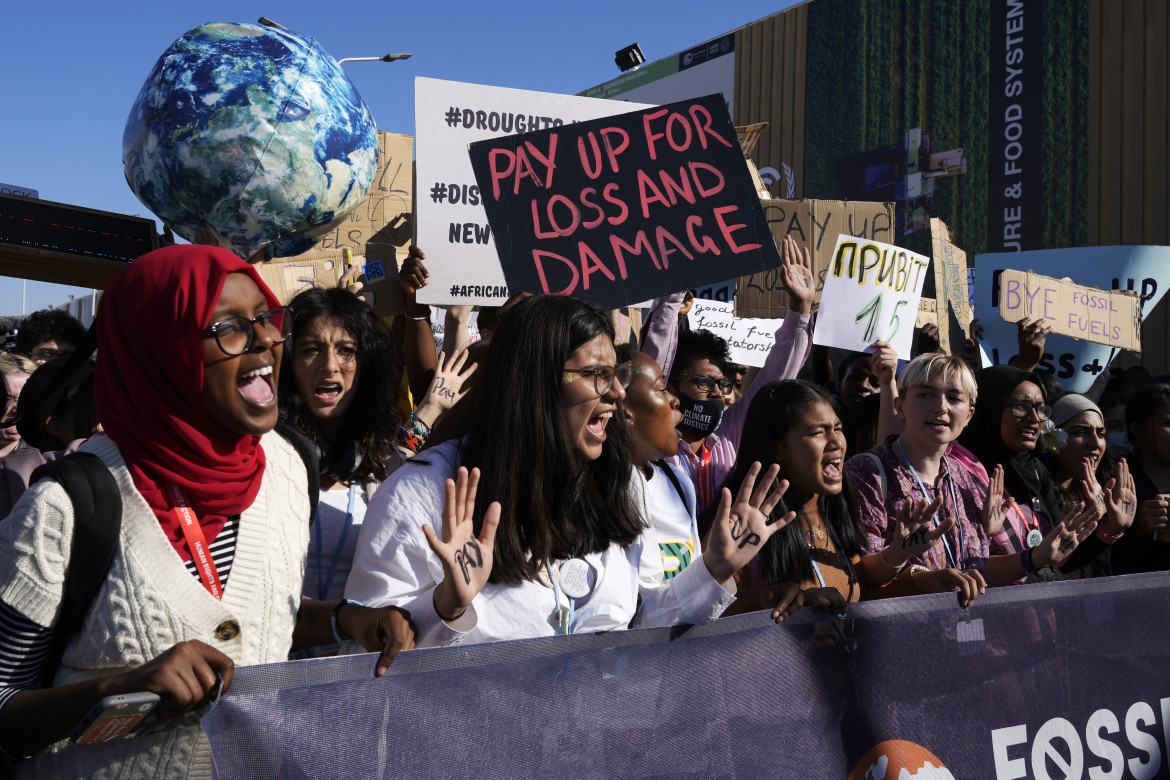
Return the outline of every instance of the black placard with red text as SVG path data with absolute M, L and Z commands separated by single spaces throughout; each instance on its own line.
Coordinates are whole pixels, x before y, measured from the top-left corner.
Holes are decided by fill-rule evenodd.
M 722 96 L 713 95 L 626 114 L 473 143 L 470 156 L 510 293 L 526 292 L 576 295 L 611 308 L 780 266 L 781 262 Z

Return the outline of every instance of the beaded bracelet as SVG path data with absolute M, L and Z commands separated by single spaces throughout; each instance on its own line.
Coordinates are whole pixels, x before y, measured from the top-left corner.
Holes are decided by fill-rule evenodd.
M 1121 539 L 1125 535 L 1123 531 L 1116 534 L 1110 534 L 1105 531 L 1103 526 L 1099 526 L 1096 531 L 1096 533 L 1102 541 L 1108 544 L 1112 544 Z
M 900 571 L 906 566 L 906 562 L 896 565 L 889 562 L 885 555 L 886 550 L 890 548 L 886 546 L 878 553 L 882 563 L 895 571 Z
M 431 427 L 426 423 L 418 419 L 413 411 L 406 424 L 400 427 L 397 434 L 398 443 L 405 448 L 416 454 L 425 443 L 431 432 Z

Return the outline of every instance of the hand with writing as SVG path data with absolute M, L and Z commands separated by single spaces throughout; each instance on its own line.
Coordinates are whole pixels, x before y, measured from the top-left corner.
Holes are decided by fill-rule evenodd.
M 789 486 L 788 480 L 782 480 L 769 494 L 768 490 L 779 473 L 779 464 L 772 464 L 757 484 L 762 465 L 755 461 L 748 471 L 733 504 L 730 489 L 723 488 L 718 511 L 703 553 L 703 560 L 714 579 L 721 584 L 728 582 L 739 569 L 751 562 L 771 535 L 794 519 L 796 515 L 791 511 L 777 520 L 772 520 L 770 516 Z
M 816 288 L 811 256 L 807 247 L 800 247 L 790 235 L 786 235 L 782 243 L 782 256 L 783 264 L 779 270 L 779 278 L 789 297 L 789 309 L 798 314 L 811 314 Z
M 1010 365 L 1026 371 L 1032 371 L 1043 357 L 1046 337 L 1054 328 L 1042 317 L 1027 318 L 1018 322 L 1017 327 L 1018 354 L 1009 361 Z
M 871 356 L 871 364 L 879 382 L 879 386 L 896 385 L 896 375 L 899 358 L 897 351 L 886 341 L 876 341 L 869 349 Z
M 934 547 L 939 541 L 955 524 L 955 517 L 946 517 L 934 528 L 934 518 L 944 502 L 941 494 L 931 501 L 906 502 L 898 509 L 893 539 L 879 554 L 882 560 L 888 567 L 898 569 L 913 558 L 924 554 Z
M 390 665 L 400 651 L 414 648 L 416 632 L 409 613 L 396 607 L 367 607 L 345 602 L 339 608 L 336 615 L 339 632 L 356 640 L 367 651 L 380 653 L 375 668 L 375 678 L 386 674 Z
M 1088 507 L 1082 502 L 1075 507 L 1057 524 L 1053 528 L 1032 551 L 1032 562 L 1036 568 L 1049 565 L 1059 568 L 1068 558 L 1080 543 L 1090 536 L 1097 527 L 1096 515 L 1097 511 L 1096 507 Z
M 1006 514 L 1011 505 L 1011 501 L 1005 502 L 1003 498 L 1004 482 L 1004 470 L 1002 466 L 997 464 L 990 476 L 988 494 L 984 502 L 980 520 L 989 538 L 997 534 L 1002 530 L 1006 518 Z
M 449 358 L 441 351 L 438 358 L 438 366 L 426 395 L 416 411 L 416 417 L 429 425 L 443 412 L 453 407 L 466 393 L 465 382 L 475 371 L 478 364 L 473 363 L 464 370 L 469 353 L 465 350 Z M 433 416 L 425 415 L 424 412 L 431 412 Z
M 1122 459 L 1118 465 L 1115 477 L 1108 482 L 1104 489 L 1106 508 L 1106 517 L 1104 525 L 1104 533 L 1111 535 L 1122 533 L 1133 525 L 1137 510 L 1137 501 L 1136 486 L 1126 460 Z
M 475 502 L 480 473 L 477 467 L 469 473 L 465 467 L 460 467 L 455 480 L 445 480 L 445 498 L 443 510 L 443 539 L 439 539 L 429 525 L 423 525 L 422 530 L 432 551 L 441 559 L 445 579 L 436 587 L 433 597 L 433 605 L 440 618 L 452 622 L 460 618 L 488 580 L 492 565 L 495 535 L 501 512 L 501 505 L 495 501 L 486 510 L 479 537 L 475 538 L 474 527 Z
M 919 589 L 927 593 L 941 593 L 951 591 L 957 592 L 960 606 L 965 608 L 971 605 L 978 596 L 986 592 L 987 585 L 981 572 L 973 569 L 962 571 L 952 568 L 931 571 L 919 570 L 911 574 L 912 580 Z
M 815 607 L 842 617 L 846 614 L 847 605 L 844 598 L 836 588 L 831 587 L 802 589 L 799 583 L 789 581 L 773 588 L 773 606 L 771 616 L 778 624 L 804 607 Z
M 1085 506 L 1093 511 L 1095 520 L 1099 523 L 1106 515 L 1106 497 L 1095 475 L 1094 462 L 1087 458 L 1082 458 L 1076 477 L 1076 487 Z
M 1170 503 L 1162 499 L 1153 499 L 1141 503 L 1136 519 L 1138 528 L 1145 534 L 1165 533 L 1168 525 L 1168 510 Z

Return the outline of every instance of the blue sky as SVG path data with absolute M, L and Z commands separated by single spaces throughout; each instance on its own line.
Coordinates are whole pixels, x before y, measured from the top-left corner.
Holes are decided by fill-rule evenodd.
M 651 62 L 794 5 L 793 0 L 739 0 L 725 4 L 684 0 L 667 3 L 594 0 L 588 3 L 530 2 L 439 2 L 395 3 L 273 2 L 129 3 L 128 2 L 8 2 L 0 29 L 0 182 L 37 189 L 44 199 L 123 213 L 151 216 L 125 185 L 121 160 L 121 139 L 128 111 L 153 64 L 171 42 L 193 26 L 210 21 L 254 22 L 262 15 L 316 39 L 335 57 L 372 56 L 394 51 L 413 51 L 413 59 L 394 63 L 349 63 L 344 66 L 371 108 L 380 130 L 413 133 L 413 76 L 423 76 L 551 92 L 575 93 L 619 75 L 612 54 L 636 40 Z M 28 281 L 27 311 L 63 302 L 87 290 Z M 0 314 L 21 313 L 21 280 L 0 276 Z

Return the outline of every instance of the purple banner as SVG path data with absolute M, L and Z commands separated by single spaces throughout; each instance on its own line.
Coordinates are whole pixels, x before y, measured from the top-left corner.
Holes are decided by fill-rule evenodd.
M 373 656 L 352 656 L 238 669 L 232 689 L 204 719 L 218 778 L 304 778 L 511 777 L 822 778 L 837 780 L 1150 778 L 1170 776 L 1167 754 L 1170 729 L 1170 573 L 993 589 L 964 611 L 949 593 L 852 605 L 845 621 L 808 609 L 778 627 L 763 613 L 732 618 L 698 629 L 632 631 L 404 652 L 384 679 L 372 680 Z

